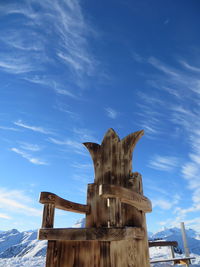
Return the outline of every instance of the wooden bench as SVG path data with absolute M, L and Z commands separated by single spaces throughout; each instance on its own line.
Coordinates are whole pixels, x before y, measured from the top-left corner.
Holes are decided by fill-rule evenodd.
M 171 248 L 171 250 L 172 258 L 166 259 L 151 260 L 150 262 L 151 264 L 155 263 L 166 262 L 171 262 L 171 260 L 174 264 L 184 264 L 188 267 L 191 262 L 191 259 L 196 259 L 193 257 L 187 257 L 179 258 L 175 258 L 174 251 L 174 249 L 173 248 L 178 246 L 178 242 L 174 241 L 162 241 L 158 240 L 160 241 L 149 241 L 149 247 L 154 247 L 159 246 L 157 247 L 167 246 Z

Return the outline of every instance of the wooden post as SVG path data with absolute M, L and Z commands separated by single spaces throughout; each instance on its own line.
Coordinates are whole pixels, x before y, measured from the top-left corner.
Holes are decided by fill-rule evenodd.
M 94 143 L 84 143 L 90 153 L 93 160 L 95 173 L 94 183 L 88 185 L 87 198 L 87 204 L 83 205 L 76 203 L 70 203 L 50 193 L 43 193 L 43 203 L 49 202 L 49 195 L 51 200 L 51 204 L 62 209 L 86 213 L 86 229 L 41 229 L 39 233 L 39 238 L 49 240 L 48 245 L 46 267 L 145 267 L 149 267 L 149 249 L 148 244 L 145 213 L 152 210 L 151 203 L 143 194 L 142 177 L 138 172 L 132 173 L 132 152 L 137 142 L 143 134 L 143 130 L 131 134 L 121 140 L 113 129 L 109 129 L 103 139 L 101 145 Z M 52 225 L 45 222 L 44 225 Z
M 174 247 L 172 246 L 170 246 L 172 258 L 175 258 L 174 249 Z
M 42 228 L 53 228 L 54 220 L 54 212 L 55 208 L 53 204 L 45 204 L 43 209 L 43 213 Z

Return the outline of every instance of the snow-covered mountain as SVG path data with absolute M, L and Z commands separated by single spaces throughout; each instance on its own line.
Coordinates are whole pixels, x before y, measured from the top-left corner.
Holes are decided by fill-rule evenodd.
M 28 231 L 20 232 L 15 229 L 11 229 L 13 230 L 5 231 L 6 232 L 0 231 L 0 259 L 4 258 L 21 257 L 36 257 L 41 256 L 45 257 L 46 253 L 47 242 L 45 241 L 41 241 L 37 240 L 37 230 L 33 231 Z M 75 223 L 72 227 L 75 228 L 80 228 L 85 226 L 85 218 L 83 218 Z
M 180 247 L 182 251 L 184 251 L 182 238 L 181 231 L 180 229 L 175 227 L 176 228 L 173 228 L 165 229 L 153 234 L 148 238 L 151 239 L 163 239 L 167 241 L 177 241 L 178 243 L 179 249 Z M 190 252 L 196 254 L 200 255 L 200 234 L 194 230 L 192 229 L 186 229 L 186 233 L 188 245 Z
M 19 257 L 30 257 L 45 256 L 46 254 L 46 241 L 38 241 L 37 238 L 37 231 L 30 231 L 20 232 L 15 229 L 13 229 L 8 231 L 0 233 L 0 258 L 4 258 Z

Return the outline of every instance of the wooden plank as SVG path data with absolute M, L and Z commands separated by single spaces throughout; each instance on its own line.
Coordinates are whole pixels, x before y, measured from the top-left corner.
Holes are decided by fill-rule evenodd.
M 86 228 L 93 228 L 106 227 L 108 226 L 109 214 L 109 210 L 107 204 L 107 199 L 102 199 L 99 195 L 99 187 L 95 184 L 88 184 L 87 201 L 88 206 L 90 206 L 90 212 L 86 217 Z
M 158 247 L 165 246 L 169 246 L 176 247 L 178 246 L 178 242 L 176 241 L 149 241 L 149 247 L 153 247 L 160 246 Z
M 53 204 L 45 204 L 43 210 L 42 228 L 53 228 L 54 220 L 54 214 L 55 208 Z
M 100 193 L 101 197 L 106 198 L 120 198 L 121 202 L 124 203 L 128 204 L 144 212 L 150 212 L 152 211 L 152 207 L 151 202 L 149 199 L 144 196 L 129 189 L 123 187 L 112 185 L 107 184 L 104 184 L 100 185 L 100 189 L 101 187 Z
M 78 213 L 82 213 L 86 214 L 90 212 L 90 207 L 87 205 L 77 203 L 66 200 L 60 197 L 55 194 L 48 192 L 41 192 L 40 197 L 40 198 L 39 202 L 43 204 L 53 204 L 55 207 L 56 208 L 64 210 Z
M 186 257 L 184 258 L 177 258 L 165 259 L 151 260 L 150 263 L 155 263 L 164 262 L 168 262 L 172 261 L 177 262 L 175 261 L 179 262 L 184 260 L 185 261 L 186 260 L 195 259 L 195 257 Z
M 38 233 L 38 239 L 43 240 L 50 240 L 81 241 L 90 241 L 94 240 L 101 241 L 111 241 L 128 240 L 141 239 L 144 237 L 144 233 L 143 229 L 135 227 L 115 228 L 105 228 L 100 228 L 64 228 L 44 229 L 40 229 Z

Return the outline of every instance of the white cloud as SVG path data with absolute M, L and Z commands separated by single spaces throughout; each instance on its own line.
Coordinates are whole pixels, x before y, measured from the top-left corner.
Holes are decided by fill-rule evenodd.
M 4 130 L 15 131 L 19 131 L 19 129 L 11 127 L 4 126 L 0 126 L 0 129 Z
M 152 204 L 153 208 L 158 207 L 165 210 L 169 210 L 172 206 L 172 203 L 169 201 L 161 199 L 157 199 L 159 200 L 152 200 Z
M 169 156 L 165 156 L 155 155 L 149 162 L 149 167 L 157 170 L 166 171 L 171 171 L 178 166 L 178 159 L 175 157 Z
M 71 147 L 75 149 L 82 150 L 84 146 L 80 143 L 76 141 L 68 139 L 66 140 L 60 140 L 53 138 L 49 138 L 49 140 L 53 143 L 58 145 L 62 145 Z
M 36 75 L 37 76 L 29 77 L 25 77 L 24 79 L 30 82 L 35 84 L 39 84 L 49 88 L 53 90 L 56 94 L 70 97 L 76 99 L 78 99 L 78 97 L 73 93 L 69 90 L 65 89 L 65 85 L 62 84 L 62 82 L 57 81 L 55 77 L 53 79 L 49 77 L 44 76 L 40 76 Z
M 92 34 L 93 31 L 84 18 L 80 5 L 78 1 L 61 1 L 57 0 L 53 1 L 49 0 L 42 1 L 36 0 L 22 2 L 18 2 L 15 4 L 5 3 L 0 9 L 1 13 L 5 16 L 9 15 L 10 22 L 6 34 L 2 30 L 0 33 L 0 39 L 4 45 L 5 49 L 4 54 L 1 55 L 0 68 L 5 71 L 16 74 L 25 74 L 38 69 L 46 71 L 46 64 L 50 65 L 54 67 L 59 64 L 58 59 L 60 60 L 60 64 L 64 64 L 71 69 L 76 76 L 75 82 L 83 74 L 90 75 L 93 73 L 96 66 L 96 61 L 89 48 L 87 37 Z M 15 22 L 12 18 L 12 14 L 19 14 L 17 31 Z M 45 38 L 47 33 L 50 38 L 49 39 Z M 38 6 L 37 10 L 34 8 L 35 4 Z M 51 40 L 56 38 L 55 44 Z M 52 47 L 50 52 L 47 47 Z
M 187 220 L 188 213 L 197 213 L 200 209 L 199 201 L 200 187 L 200 180 L 199 176 L 200 168 L 200 122 L 199 118 L 200 110 L 199 104 L 200 90 L 199 67 L 189 64 L 185 60 L 179 61 L 184 68 L 176 68 L 166 64 L 151 56 L 146 62 L 150 64 L 160 72 L 152 74 L 152 78 L 147 77 L 147 83 L 152 88 L 151 92 L 146 93 L 146 98 L 140 94 L 140 97 L 146 102 L 143 106 L 143 124 L 149 126 L 153 133 L 157 126 L 165 128 L 165 126 L 170 127 L 170 137 L 178 129 L 177 135 L 173 137 L 180 141 L 184 148 L 185 153 L 183 153 L 181 161 L 186 160 L 181 166 L 179 160 L 173 157 L 162 157 L 152 158 L 149 164 L 150 167 L 160 170 L 171 171 L 177 166 L 181 167 L 181 171 L 182 177 L 187 182 L 187 186 L 191 193 L 188 197 L 190 201 L 189 203 L 189 207 L 186 206 L 177 208 L 176 213 L 176 217 L 172 223 L 177 223 L 181 220 Z M 168 208 L 171 204 L 162 200 L 161 204 L 163 208 Z M 159 101 L 154 101 L 155 97 L 159 100 L 163 101 L 164 105 L 160 105 Z M 152 120 L 152 118 L 159 119 L 159 124 Z M 165 131 L 162 132 L 164 138 L 168 138 Z M 163 99 L 163 93 L 168 93 L 167 97 Z M 167 128 L 167 134 L 169 134 L 169 128 Z M 158 111 L 162 115 L 157 115 Z M 165 124 L 161 125 L 164 120 Z M 150 100 L 148 98 L 150 94 Z
M 86 128 L 73 128 L 73 132 L 77 137 L 79 140 L 90 142 L 97 142 L 96 138 L 93 135 L 91 131 Z
M 163 111 L 161 114 L 160 110 L 162 107 L 162 111 L 163 110 L 166 104 L 164 103 L 163 99 L 159 99 L 158 97 L 152 97 L 140 92 L 139 91 L 138 95 L 142 100 L 143 103 L 137 103 L 138 108 L 139 112 L 137 112 L 138 116 L 142 119 L 139 120 L 138 126 L 144 129 L 145 132 L 147 137 L 148 138 L 152 139 L 153 138 L 158 138 L 158 134 L 159 135 L 163 133 L 163 127 L 162 123 L 163 119 Z M 154 108 L 159 106 L 158 110 Z
M 160 199 L 154 199 L 152 200 L 152 204 L 153 208 L 157 207 L 163 210 L 168 210 L 175 206 L 176 205 L 177 205 L 180 200 L 180 196 L 176 194 L 176 195 L 169 197 L 167 198 L 169 199 L 164 199 L 158 198 Z
M 40 126 L 35 126 L 27 124 L 23 122 L 21 121 L 23 120 L 19 120 L 13 123 L 16 125 L 22 127 L 26 129 L 33 130 L 31 131 L 39 132 L 45 134 L 52 134 L 52 132 Z
M 180 76 L 177 72 L 177 71 L 170 67 L 164 64 L 154 57 L 150 57 L 148 60 L 149 63 L 159 70 L 172 77 L 175 77 L 176 78 Z
M 30 72 L 36 69 L 33 65 L 28 62 L 27 62 L 22 58 L 20 58 L 20 54 L 18 58 L 3 54 L 0 54 L 0 68 L 6 72 L 8 72 L 14 74 L 21 74 Z
M 8 211 L 15 212 L 19 213 L 24 214 L 31 217 L 32 216 L 41 216 L 41 210 L 34 208 L 30 205 L 27 205 L 27 201 L 28 202 L 32 203 L 32 200 L 26 195 L 25 195 L 23 191 L 17 190 L 9 190 L 4 188 L 0 188 L 0 208 L 3 209 L 1 210 L 6 209 L 8 213 Z M 5 215 L 9 218 L 6 219 L 10 219 L 10 215 Z
M 69 106 L 64 104 L 60 102 L 57 102 L 54 108 L 69 115 L 71 118 L 75 119 L 79 119 L 79 115 L 76 113 L 70 110 Z
M 20 146 L 22 149 L 34 152 L 42 150 L 41 149 L 41 147 L 40 146 L 36 144 L 32 144 L 24 142 L 20 142 Z
M 77 169 L 88 170 L 89 170 L 93 169 L 93 165 L 88 163 L 85 164 L 81 163 L 73 163 L 72 166 L 73 167 Z
M 150 137 L 150 134 L 156 134 L 160 133 L 159 130 L 157 130 L 155 126 L 150 122 L 149 122 L 145 122 L 141 124 L 141 126 L 144 130 L 146 134 L 147 132 L 147 136 Z M 147 124 L 149 123 L 149 125 Z
M 11 219 L 11 217 L 6 214 L 2 213 L 0 213 L 0 218 L 5 219 Z
M 63 89 L 55 88 L 55 92 L 58 94 L 68 96 L 74 98 L 78 98 L 76 96 L 69 91 L 65 89 Z
M 63 146 L 61 147 L 65 149 L 65 148 L 72 149 L 70 148 L 74 149 L 72 151 L 76 153 L 84 156 L 88 156 L 89 155 L 88 152 L 87 152 L 85 147 L 82 143 L 75 140 L 68 139 L 62 140 L 57 139 L 53 138 L 48 138 L 49 141 L 57 145 L 61 146 Z
M 109 107 L 105 108 L 105 110 L 107 114 L 108 117 L 112 119 L 116 119 L 119 113 L 115 110 Z
M 35 157 L 31 157 L 33 156 L 19 149 L 15 148 L 11 148 L 11 152 L 12 151 L 18 154 L 29 161 L 29 162 L 34 164 L 37 165 L 48 165 L 48 163 L 39 159 Z
M 200 72 L 200 68 L 192 66 L 186 62 L 184 61 L 180 61 L 181 64 L 186 68 L 192 71 L 199 72 Z

